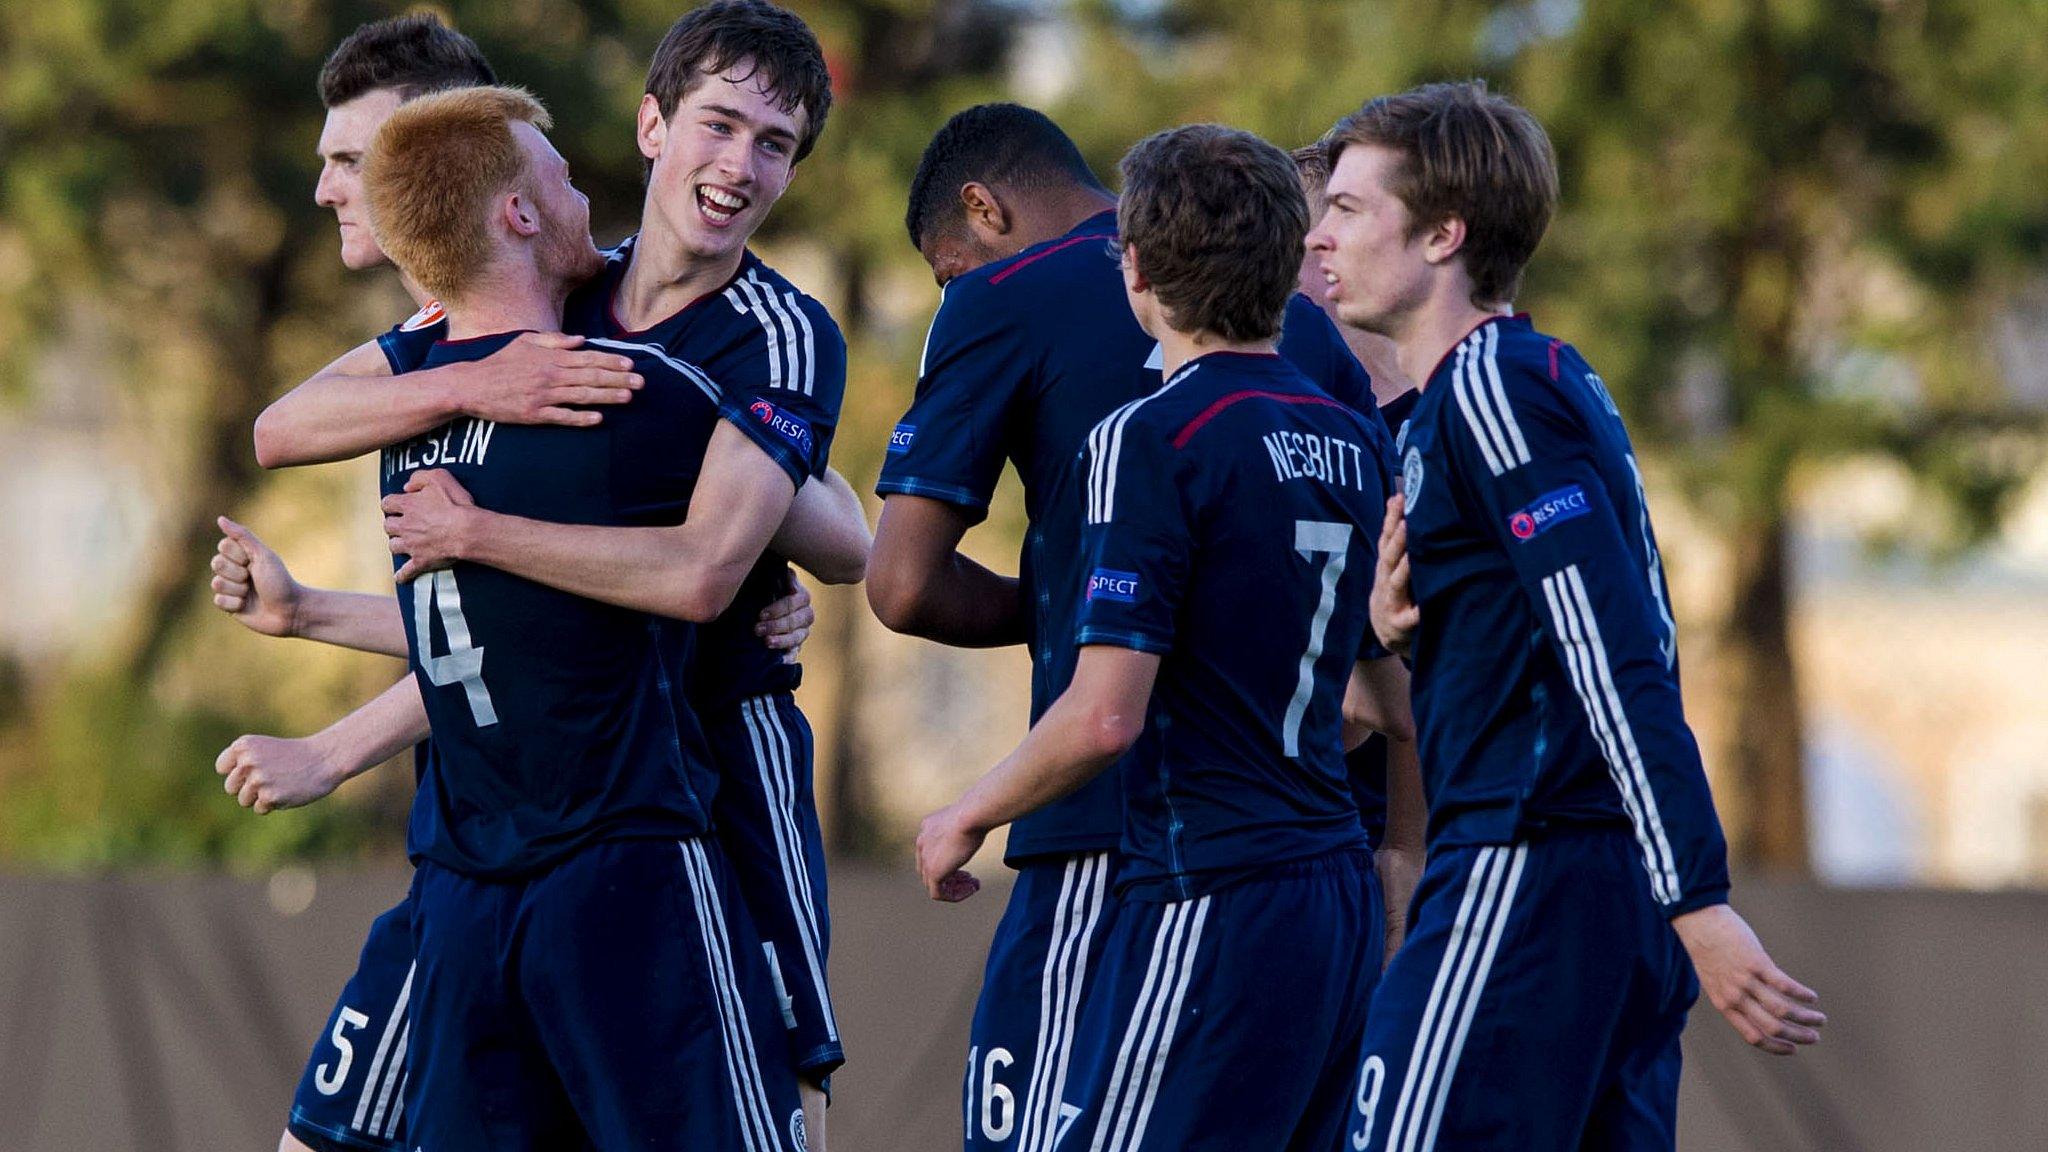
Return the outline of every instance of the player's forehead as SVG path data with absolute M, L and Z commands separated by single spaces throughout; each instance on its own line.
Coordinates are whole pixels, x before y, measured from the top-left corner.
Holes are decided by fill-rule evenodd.
M 376 132 L 404 101 L 396 88 L 380 88 L 370 90 L 328 109 L 317 147 L 318 154 L 325 156 L 340 152 L 361 152 L 366 148 Z
M 1346 147 L 1333 167 L 1323 191 L 1326 200 L 1344 196 L 1356 199 L 1365 199 L 1391 195 L 1391 178 L 1403 162 L 1401 154 L 1390 148 L 1378 144 L 1360 143 Z
M 566 170 L 567 162 L 544 132 L 532 123 L 524 121 L 515 121 L 511 127 L 515 137 L 519 141 L 536 173 L 554 173 Z
M 769 86 L 767 79 L 750 59 L 743 59 L 720 71 L 704 70 L 693 87 L 677 103 L 677 112 L 717 110 L 736 114 L 758 129 L 775 129 L 800 139 L 808 114 L 801 104 L 786 110 L 781 107 L 782 95 Z

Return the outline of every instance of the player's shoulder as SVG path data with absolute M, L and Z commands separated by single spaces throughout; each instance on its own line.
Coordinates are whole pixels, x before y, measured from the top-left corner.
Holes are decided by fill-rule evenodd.
M 752 317 L 766 333 L 772 324 L 781 332 L 795 328 L 795 339 L 808 338 L 819 346 L 844 347 L 844 337 L 838 325 L 822 302 L 749 250 L 746 254 L 737 275 L 720 294 L 735 314 Z
M 957 277 L 947 285 L 950 298 L 957 284 L 962 302 L 970 305 L 1004 300 L 1006 310 L 1015 310 L 1017 297 L 1026 295 L 1054 306 L 1062 300 L 1061 290 L 1076 283 L 1096 283 L 1117 267 L 1117 260 L 1108 243 L 1116 236 L 1113 216 L 1106 212 L 1057 237 L 1031 246 L 1013 255 L 989 263 Z

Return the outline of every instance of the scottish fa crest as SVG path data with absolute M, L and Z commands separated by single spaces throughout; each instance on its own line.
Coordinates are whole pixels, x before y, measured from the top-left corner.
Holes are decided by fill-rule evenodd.
M 789 1132 L 796 1152 L 809 1152 L 810 1146 L 808 1142 L 807 1127 L 803 1110 L 799 1108 L 791 1113 L 789 1121 Z
M 1407 508 L 1412 511 L 1418 500 L 1424 481 L 1424 466 L 1418 447 L 1411 446 L 1406 451 L 1403 463 L 1403 485 L 1402 490 Z

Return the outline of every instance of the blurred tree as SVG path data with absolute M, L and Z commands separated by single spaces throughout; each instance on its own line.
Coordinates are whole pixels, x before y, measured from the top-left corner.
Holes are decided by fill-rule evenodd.
M 1900 0 L 1693 0 L 1661 5 L 1540 0 L 1497 15 L 1483 40 L 1513 92 L 1547 123 L 1562 157 L 1565 201 L 1527 292 L 1607 373 L 1641 440 L 1673 449 L 1693 498 L 1724 529 L 1730 550 L 1729 605 L 1716 652 L 1729 694 L 1730 835 L 1738 855 L 1784 869 L 1807 868 L 1801 703 L 1790 638 L 1793 577 L 1787 513 L 1799 464 L 1834 453 L 1884 453 L 1903 461 L 1949 507 L 1954 538 L 1980 540 L 2039 462 L 2040 413 L 2015 407 L 1992 355 L 1991 324 L 2023 277 L 2037 275 L 2048 230 L 2048 192 L 2035 176 L 2048 158 L 2048 124 L 2030 112 L 2048 99 L 2048 25 L 2041 5 L 2018 0 L 1929 3 Z

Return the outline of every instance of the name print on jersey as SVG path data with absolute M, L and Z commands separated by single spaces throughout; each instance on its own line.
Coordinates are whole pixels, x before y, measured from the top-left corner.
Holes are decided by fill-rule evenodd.
M 455 464 L 482 465 L 496 429 L 495 421 L 464 417 L 446 425 L 437 431 L 382 450 L 382 477 L 387 481 L 400 473 Z
M 1335 436 L 1278 430 L 1266 434 L 1261 438 L 1280 482 L 1308 479 L 1361 491 L 1365 490 L 1365 450 L 1361 445 Z

